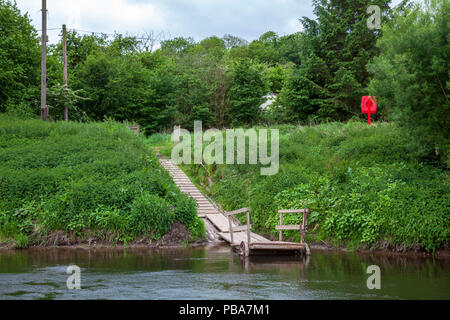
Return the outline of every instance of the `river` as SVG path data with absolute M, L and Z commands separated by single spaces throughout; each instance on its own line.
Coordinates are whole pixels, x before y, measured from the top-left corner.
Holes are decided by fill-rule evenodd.
M 439 259 L 384 255 L 374 255 L 313 250 L 310 259 L 298 257 L 252 257 L 243 259 L 231 252 L 228 246 L 219 245 L 210 247 L 179 249 L 63 249 L 59 248 L 33 249 L 25 251 L 0 251 L 0 299 L 226 299 L 424 299 L 450 299 L 450 262 L 446 259 Z M 81 270 L 81 290 L 69 290 L 66 283 L 69 276 L 66 272 L 69 265 L 77 265 Z M 379 265 L 381 289 L 368 289 L 367 280 L 371 275 L 366 272 L 369 265 Z

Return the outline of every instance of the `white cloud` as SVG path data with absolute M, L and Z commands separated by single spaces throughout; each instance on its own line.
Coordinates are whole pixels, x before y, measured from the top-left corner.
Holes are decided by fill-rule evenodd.
M 171 36 L 191 36 L 198 41 L 211 35 L 222 36 L 227 33 L 239 36 L 251 41 L 268 31 L 274 31 L 281 35 L 292 33 L 300 30 L 301 26 L 298 19 L 304 16 L 313 17 L 312 0 L 47 0 L 49 13 L 48 20 L 48 28 L 61 28 L 62 24 L 66 24 L 69 29 L 78 29 L 97 32 L 112 33 L 116 32 L 124 34 L 139 35 L 145 31 L 158 33 L 162 31 Z M 37 30 L 41 30 L 41 15 L 40 10 L 41 0 L 17 0 L 17 4 L 23 12 L 28 11 Z M 50 43 L 59 41 L 59 30 L 49 32 Z M 402 0 L 393 0 L 393 5 L 397 4 Z
M 47 0 L 48 18 L 48 29 L 56 28 L 60 29 L 64 23 L 70 29 L 76 29 L 88 31 L 110 33 L 118 32 L 125 34 L 127 33 L 135 35 L 140 34 L 144 31 L 161 30 L 165 26 L 165 22 L 163 10 L 156 4 L 149 1 L 133 2 L 125 0 Z M 33 21 L 33 25 L 39 30 L 41 29 L 41 1 L 33 0 L 18 0 L 17 3 L 22 12 L 28 12 Z M 50 30 L 49 33 L 50 42 L 56 42 L 59 38 L 59 30 Z
M 226 34 L 232 34 L 250 40 L 256 39 L 267 31 L 274 31 L 282 35 L 294 32 L 299 30 L 297 19 L 305 15 L 312 16 L 312 0 L 163 0 L 47 0 L 47 6 L 49 11 L 48 20 L 48 28 L 59 28 L 54 31 L 49 31 L 50 43 L 58 42 L 60 35 L 60 29 L 63 23 L 70 29 L 110 33 L 118 32 L 124 34 L 139 35 L 145 31 L 164 32 L 173 36 L 192 36 L 196 41 L 212 35 L 222 36 Z M 41 30 L 40 0 L 17 0 L 18 5 L 22 12 L 28 11 L 37 30 Z

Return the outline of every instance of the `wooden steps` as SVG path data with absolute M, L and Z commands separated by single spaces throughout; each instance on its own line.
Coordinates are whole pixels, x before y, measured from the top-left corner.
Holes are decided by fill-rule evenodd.
M 188 176 L 169 159 L 160 159 L 160 162 L 163 168 L 168 171 L 177 186 L 179 187 L 180 191 L 192 197 L 196 202 L 198 206 L 197 208 L 198 216 L 203 219 L 207 228 L 207 234 L 210 241 L 217 241 L 221 238 L 218 233 L 223 230 L 226 231 L 225 229 L 220 229 L 223 224 L 223 219 L 225 219 L 228 227 L 228 222 L 223 215 L 198 189 L 191 181 Z
M 180 191 L 190 196 L 196 201 L 198 216 L 204 220 L 207 231 L 207 235 L 210 241 L 216 241 L 222 239 L 230 244 L 230 246 L 244 256 L 266 254 L 292 254 L 292 252 L 305 251 L 309 254 L 309 248 L 304 241 L 305 225 L 283 225 L 283 214 L 292 213 L 308 213 L 307 209 L 295 210 L 280 210 L 280 225 L 275 228 L 280 231 L 280 241 L 272 241 L 252 232 L 246 233 L 251 229 L 250 220 L 250 210 L 245 208 L 226 213 L 220 212 L 216 206 L 203 195 L 191 181 L 188 176 L 169 159 L 159 159 L 162 167 L 167 170 L 177 186 L 179 187 Z M 302 243 L 283 242 L 281 232 L 284 230 L 299 230 L 302 236 Z M 247 217 L 247 224 L 243 226 L 237 225 L 231 217 L 231 216 L 246 213 Z M 305 215 L 303 220 L 305 222 Z

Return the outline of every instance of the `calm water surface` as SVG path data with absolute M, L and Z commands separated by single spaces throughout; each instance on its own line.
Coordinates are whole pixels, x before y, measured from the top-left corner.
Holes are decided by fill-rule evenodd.
M 161 250 L 135 249 L 35 249 L 27 251 L 0 251 L 0 299 L 283 299 L 450 299 L 450 260 L 388 256 L 374 256 L 350 253 L 313 251 L 308 260 L 297 257 L 286 258 L 278 257 L 255 257 L 243 260 L 230 251 L 229 247 L 221 245 L 209 248 Z M 70 265 L 78 265 L 81 269 L 81 290 L 69 290 L 65 284 L 69 275 L 65 272 Z M 365 284 L 370 275 L 365 272 L 370 265 L 378 265 L 381 270 L 381 290 L 369 290 Z

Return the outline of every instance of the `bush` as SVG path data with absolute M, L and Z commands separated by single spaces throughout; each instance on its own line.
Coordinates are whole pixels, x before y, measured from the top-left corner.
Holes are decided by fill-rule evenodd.
M 130 214 L 127 220 L 126 228 L 130 234 L 137 236 L 142 236 L 151 232 L 154 238 L 158 239 L 169 231 L 175 216 L 170 211 L 168 205 L 165 200 L 155 195 L 147 193 L 142 193 L 132 204 L 130 210 Z
M 189 231 L 191 236 L 195 239 L 201 239 L 205 237 L 206 228 L 202 220 L 198 218 L 197 211 L 196 209 L 197 205 L 194 199 L 190 197 L 183 197 L 178 197 L 178 201 L 175 204 L 174 214 L 176 219 L 187 227 Z
M 29 243 L 28 236 L 24 234 L 18 234 L 15 239 L 14 248 L 19 249 L 24 249 L 28 247 Z
M 45 235 L 56 230 L 62 230 L 82 236 L 88 228 L 105 235 L 114 234 L 115 241 L 130 241 L 151 233 L 160 238 L 168 229 L 177 209 L 185 217 L 180 219 L 185 221 L 192 232 L 201 234 L 201 228 L 194 228 L 200 220 L 196 215 L 195 203 L 188 201 L 187 197 L 180 192 L 167 172 L 160 167 L 158 160 L 141 138 L 137 136 L 124 126 L 113 122 L 82 124 L 70 122 L 49 123 L 38 120 L 22 120 L 9 116 L 0 114 L 0 237 L 7 239 L 16 237 L 20 234 L 29 235 Z
M 376 247 L 382 245 L 400 246 L 406 249 L 419 246 L 428 251 L 432 251 L 448 242 L 450 235 L 450 210 L 448 206 L 450 199 L 450 189 L 447 171 L 419 162 L 421 152 L 408 142 L 408 135 L 395 124 L 376 123 L 371 126 L 359 122 L 333 123 L 307 127 L 280 126 L 280 172 L 272 176 L 260 176 L 258 165 L 217 165 L 210 176 L 214 183 L 209 193 L 226 211 L 249 206 L 255 231 L 277 237 L 275 226 L 279 224 L 278 209 L 312 208 L 309 218 L 309 228 L 322 239 L 339 245 Z M 189 165 L 184 167 L 194 181 L 206 183 L 204 166 Z M 303 216 L 294 214 L 285 216 L 285 224 L 300 224 Z M 285 238 L 299 239 L 298 232 L 285 232 Z
M 445 0 L 426 1 L 425 5 L 415 4 L 412 8 L 397 12 L 392 22 L 385 25 L 382 30 L 383 35 L 377 43 L 382 54 L 374 58 L 368 69 L 374 74 L 369 86 L 370 93 L 378 98 L 380 107 L 388 111 L 391 117 L 407 129 L 413 139 L 420 142 L 424 153 L 423 157 L 429 160 L 438 161 L 444 166 L 450 167 L 450 142 L 448 134 L 449 127 L 448 116 L 450 109 L 448 101 L 448 93 L 449 87 L 448 76 L 449 64 L 448 53 L 450 49 L 448 39 L 449 1 Z

